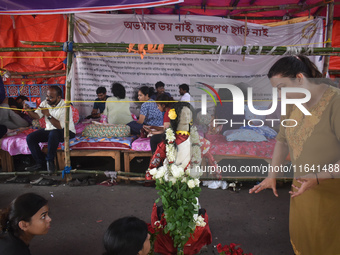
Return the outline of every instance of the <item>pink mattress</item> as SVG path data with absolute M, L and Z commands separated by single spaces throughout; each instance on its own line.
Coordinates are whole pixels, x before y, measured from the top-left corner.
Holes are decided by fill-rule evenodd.
M 28 147 L 26 140 L 27 135 L 35 131 L 34 129 L 27 129 L 14 136 L 10 136 L 3 138 L 1 145 L 1 149 L 8 152 L 12 156 L 20 154 L 31 154 L 31 153 Z M 48 143 L 40 143 L 40 147 L 43 148 Z
M 151 151 L 150 140 L 150 138 L 139 138 L 135 140 L 132 144 L 131 149 L 135 151 Z
M 20 131 L 17 135 L 13 136 L 9 136 L 2 139 L 1 148 L 3 150 L 8 152 L 12 156 L 22 154 L 31 154 L 31 153 L 28 147 L 26 140 L 27 135 L 37 130 L 33 129 L 25 129 L 27 130 Z M 76 132 L 77 134 L 81 134 L 83 130 L 88 124 L 79 123 L 75 126 Z M 48 144 L 46 143 L 40 143 L 40 147 L 42 148 Z
M 210 151 L 209 152 L 213 155 L 221 155 L 240 156 L 247 157 L 262 158 L 271 159 L 276 142 L 276 139 L 270 139 L 266 142 L 227 142 L 223 135 L 207 135 L 206 137 L 211 143 Z

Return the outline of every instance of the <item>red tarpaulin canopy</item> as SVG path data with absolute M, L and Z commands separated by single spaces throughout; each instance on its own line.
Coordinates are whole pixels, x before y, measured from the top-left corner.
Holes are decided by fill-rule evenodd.
M 104 8 L 103 10 L 113 10 L 116 6 L 120 13 L 128 13 L 135 12 L 138 14 L 169 14 L 178 15 L 179 19 L 185 15 L 208 15 L 221 16 L 240 19 L 247 16 L 249 22 L 263 23 L 270 21 L 274 21 L 278 19 L 298 17 L 311 15 L 318 16 L 326 16 L 327 6 L 326 1 L 312 0 L 293 0 L 289 1 L 271 0 L 227 0 L 223 1 L 217 0 L 187 0 L 180 4 L 160 6 L 158 5 L 171 3 L 173 1 L 134 1 L 121 1 L 120 4 L 113 4 L 105 9 L 103 3 L 106 1 L 91 1 L 91 3 L 95 3 L 92 7 L 97 4 Z M 14 16 L 6 15 L 0 15 L 0 47 L 26 47 L 20 41 L 66 42 L 67 38 L 67 20 L 65 15 L 18 15 Z M 0 54 L 0 67 L 15 71 L 31 71 L 54 70 L 65 69 L 63 62 L 67 54 L 63 52 L 4 52 Z M 49 9 L 67 13 L 72 9 L 74 11 L 83 11 L 91 6 L 80 1 L 78 7 L 74 4 L 78 1 L 43 1 L 37 0 L 33 1 L 15 0 L 0 3 L 0 13 L 10 13 L 16 11 L 23 13 L 39 13 L 43 10 Z M 340 21 L 335 20 L 333 26 L 332 47 L 340 47 Z M 330 64 L 330 69 L 336 70 L 340 70 L 340 57 L 331 57 Z M 334 17 L 340 17 L 340 12 L 339 1 L 335 2 Z M 131 9 L 132 3 L 142 9 Z M 122 8 L 122 4 L 127 4 L 130 9 Z M 260 16 L 267 20 L 259 20 Z M 143 8 L 143 3 L 145 7 L 154 6 L 150 8 Z M 68 7 L 66 7 L 68 2 L 72 2 Z

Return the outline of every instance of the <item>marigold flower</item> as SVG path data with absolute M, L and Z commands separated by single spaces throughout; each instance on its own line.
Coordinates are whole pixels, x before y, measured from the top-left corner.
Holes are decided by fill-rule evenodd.
M 177 116 L 175 109 L 171 109 L 168 114 L 168 115 L 170 119 L 170 120 L 174 120 L 178 117 Z

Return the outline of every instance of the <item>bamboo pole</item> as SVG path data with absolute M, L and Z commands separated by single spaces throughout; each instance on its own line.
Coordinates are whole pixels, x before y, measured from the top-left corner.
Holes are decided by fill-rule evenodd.
M 127 52 L 127 48 L 129 47 L 129 44 L 115 43 L 73 43 L 74 51 L 87 52 Z M 213 54 L 208 50 L 215 49 L 216 45 L 203 45 L 181 44 L 165 44 L 164 47 L 163 53 L 189 54 Z M 318 55 L 328 53 L 340 52 L 340 48 L 336 48 L 326 47 L 328 48 L 320 47 L 314 47 L 312 55 Z M 280 55 L 287 51 L 287 47 L 281 46 L 277 46 L 275 51 L 272 55 Z M 269 52 L 274 46 L 262 46 L 262 52 L 264 53 Z M 260 46 L 254 46 L 250 52 L 250 54 L 256 54 Z M 51 43 L 46 42 L 37 42 L 42 44 L 55 44 L 55 42 Z M 244 53 L 247 48 L 242 46 L 242 53 Z M 301 50 L 302 54 L 306 52 L 306 47 Z M 25 42 L 31 44 L 38 43 L 32 41 Z M 188 52 L 189 50 L 203 50 L 201 51 Z M 147 43 L 144 47 L 147 51 Z M 39 49 L 38 47 L 33 49 Z
M 130 44 L 114 43 L 74 43 L 73 45 L 74 49 L 81 51 L 83 49 L 87 49 L 85 50 L 99 48 L 100 50 L 111 49 L 111 48 L 119 50 L 120 48 L 125 49 L 130 46 L 128 45 Z M 184 44 L 165 44 L 163 49 L 178 49 L 176 50 L 185 49 L 211 49 L 211 47 L 216 47 L 216 45 L 204 45 Z M 276 50 L 279 50 L 286 51 L 287 48 L 283 46 L 277 46 Z M 271 50 L 273 46 L 263 46 L 263 49 L 266 49 Z M 334 49 L 339 50 L 340 48 L 329 48 L 329 50 L 330 50 Z M 320 48 L 313 48 L 316 50 L 321 49 L 325 49 L 322 47 Z M 147 49 L 148 45 L 146 44 L 143 49 Z M 254 46 L 254 48 L 258 49 L 258 46 Z M 31 42 L 34 43 L 36 42 Z
M 243 176 L 223 176 L 222 178 L 212 177 L 199 177 L 200 181 L 254 181 L 262 180 L 266 177 L 252 176 L 247 177 Z M 145 178 L 139 176 L 141 175 L 145 176 L 145 174 L 135 173 L 131 173 L 127 174 L 128 176 L 121 175 L 126 172 L 118 172 L 117 179 L 124 180 L 138 181 L 142 181 L 146 179 Z M 24 171 L 26 172 L 0 172 L 0 176 L 12 176 L 25 175 L 25 176 L 29 175 L 44 174 L 48 174 L 48 171 L 30 172 Z M 78 170 L 76 169 L 71 171 L 72 174 L 88 174 L 101 175 L 105 175 L 104 171 L 96 170 Z M 278 181 L 290 181 L 294 178 L 292 177 L 280 177 L 282 178 L 277 178 Z M 55 173 L 61 174 L 62 172 L 63 171 L 58 171 Z
M 332 45 L 331 40 L 332 42 L 332 33 L 333 25 L 334 7 L 334 3 L 332 0 L 332 2 L 328 4 L 328 8 L 327 27 L 327 40 L 326 47 L 331 47 Z M 322 72 L 324 78 L 327 74 L 329 68 L 330 56 L 325 56 L 323 70 Z
M 70 112 L 71 90 L 71 79 L 69 79 L 72 65 L 73 53 L 73 52 L 68 51 L 67 54 L 67 67 L 66 72 L 67 76 L 66 83 L 66 97 L 65 95 L 66 100 L 65 117 L 64 138 L 65 147 L 64 152 L 65 150 L 65 167 L 71 167 L 69 139 L 69 124 Z M 68 29 L 68 40 L 69 42 L 73 42 L 74 27 L 74 14 L 70 14 L 69 16 Z M 66 182 L 68 182 L 73 179 L 72 178 L 71 174 L 66 174 L 65 176 Z
M 214 54 L 208 50 L 211 49 L 216 49 L 217 45 L 177 45 L 177 48 L 173 48 L 165 47 L 162 53 L 177 54 Z M 103 47 L 99 48 L 93 48 L 95 47 L 88 48 L 82 47 L 84 48 L 74 48 L 73 51 L 84 52 L 118 52 L 127 53 L 127 50 L 124 48 L 107 48 Z M 332 48 L 330 47 L 326 48 L 318 47 L 313 48 L 313 53 L 308 53 L 308 55 L 322 55 L 339 56 L 340 53 L 339 48 Z M 280 46 L 270 55 L 281 55 L 286 52 L 287 48 Z M 273 46 L 263 46 L 261 55 L 265 55 L 269 50 L 273 48 Z M 248 54 L 252 55 L 258 54 L 254 50 L 258 50 L 259 46 L 254 46 L 252 50 Z M 306 53 L 306 48 L 302 48 L 301 54 Z M 242 53 L 245 53 L 246 47 L 242 47 Z M 39 48 L 34 48 L 35 52 L 39 50 Z M 27 48 L 27 51 L 31 51 L 31 49 Z M 151 54 L 158 54 L 156 53 L 148 53 Z
M 23 171 L 25 172 L 0 172 L 0 176 L 12 175 L 16 176 L 17 175 L 29 175 L 44 174 L 48 174 L 48 172 L 47 171 L 43 171 L 35 172 Z M 102 170 L 84 170 L 74 169 L 69 171 L 74 174 L 90 174 L 101 175 L 105 175 L 105 172 Z M 127 172 L 117 171 L 117 176 L 127 176 L 144 177 L 145 175 L 145 173 L 141 173 Z M 61 171 L 56 171 L 56 173 L 60 174 L 63 172 Z
M 34 79 L 43 78 L 47 78 L 62 77 L 67 75 L 65 74 L 56 74 L 54 75 L 46 75 L 36 76 L 16 75 L 12 75 L 11 74 L 10 79 Z
M 117 176 L 117 179 L 120 180 L 136 181 L 145 181 L 145 177 L 129 177 L 121 176 Z
M 304 11 L 309 10 L 316 7 L 323 7 L 327 6 L 327 3 L 325 3 L 322 1 L 323 2 L 319 2 L 312 5 L 308 5 L 304 7 L 301 11 L 292 12 L 291 15 L 293 15 L 297 13 L 303 12 Z M 334 3 L 334 0 L 332 1 L 334 5 L 339 5 L 340 3 L 340 2 Z
M 29 72 L 16 72 L 10 71 L 11 75 L 29 75 L 44 74 L 50 74 L 61 73 L 66 74 L 66 71 L 64 70 L 53 70 L 51 71 L 45 71 Z
M 62 48 L 58 47 L 40 47 L 36 48 L 20 47 L 3 47 L 5 48 L 0 48 L 0 52 L 40 52 L 57 51 L 63 51 Z
M 45 43 L 47 42 L 40 42 L 24 41 L 20 41 L 22 44 L 27 45 L 32 45 L 30 46 L 39 45 L 50 45 L 61 46 L 64 44 L 61 42 L 55 42 L 57 41 L 52 42 L 48 42 L 48 44 Z
M 339 75 L 340 74 L 340 70 L 329 70 L 329 74 L 334 75 Z

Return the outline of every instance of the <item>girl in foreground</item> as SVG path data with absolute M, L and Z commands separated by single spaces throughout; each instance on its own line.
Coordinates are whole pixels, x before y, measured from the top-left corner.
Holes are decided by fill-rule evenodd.
M 7 209 L 1 210 L 0 215 L 0 221 L 2 233 L 0 235 L 0 255 L 30 255 L 29 245 L 34 236 L 47 234 L 50 227 L 51 219 L 48 214 L 49 212 L 49 208 L 46 199 L 34 193 L 26 193 L 13 200 Z

